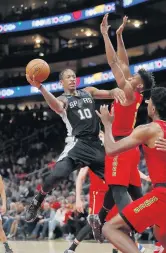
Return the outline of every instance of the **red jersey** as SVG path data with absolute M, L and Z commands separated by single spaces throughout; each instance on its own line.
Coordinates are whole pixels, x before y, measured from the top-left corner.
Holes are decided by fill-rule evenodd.
M 151 179 L 153 184 L 160 183 L 166 183 L 166 154 L 164 151 L 160 151 L 155 148 L 150 148 L 144 145 L 143 144 L 143 148 L 147 165 L 149 173 L 149 175 Z M 166 138 L 166 121 L 156 120 L 158 121 L 153 121 L 159 124 L 162 129 L 164 133 L 164 138 Z
M 102 191 L 107 191 L 108 189 L 108 187 L 105 181 L 100 178 L 94 173 L 90 170 L 89 169 L 90 184 L 90 192 L 97 191 L 95 192 L 99 191 L 97 192 Z
M 114 108 L 114 119 L 112 127 L 112 130 L 113 136 L 126 136 L 130 135 L 133 130 L 134 126 L 135 126 L 138 109 L 142 101 L 142 96 L 140 93 L 136 92 L 135 93 L 135 100 L 131 105 L 127 106 L 123 106 L 118 102 L 114 101 L 113 105 L 111 109 L 112 111 Z

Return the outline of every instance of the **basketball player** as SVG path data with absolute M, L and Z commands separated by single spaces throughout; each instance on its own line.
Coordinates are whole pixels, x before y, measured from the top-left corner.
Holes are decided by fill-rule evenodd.
M 159 139 L 155 141 L 155 146 L 157 150 L 164 151 L 166 152 L 166 139 L 165 139 L 161 137 Z M 156 241 L 155 244 L 155 246 L 154 253 L 161 253 L 165 250 L 164 249 L 160 243 Z
M 116 156 L 121 153 L 134 148 L 142 144 L 143 146 L 145 157 L 150 176 L 154 189 L 141 198 L 129 204 L 115 217 L 103 226 L 103 233 L 108 240 L 115 245 L 118 249 L 124 253 L 139 253 L 139 251 L 134 243 L 126 233 L 132 230 L 142 233 L 146 228 L 154 225 L 154 233 L 157 239 L 162 245 L 164 249 L 164 253 L 166 252 L 166 220 L 165 216 L 166 208 L 166 157 L 165 152 L 156 149 L 155 144 L 156 139 L 161 137 L 166 139 L 166 88 L 162 87 L 152 89 L 151 93 L 151 97 L 148 103 L 148 115 L 152 118 L 153 122 L 149 124 L 142 125 L 133 130 L 132 134 L 125 138 L 115 142 L 112 133 L 112 119 L 109 113 L 107 106 L 100 107 L 100 113 L 97 112 L 103 123 L 105 128 L 105 147 L 107 155 Z
M 108 15 L 106 14 L 103 19 L 100 29 L 104 40 L 106 51 L 107 59 L 119 87 L 124 91 L 126 98 L 125 102 L 121 103 L 114 101 L 111 111 L 111 115 L 113 113 L 115 118 L 113 124 L 113 134 L 115 141 L 117 141 L 131 134 L 135 124 L 138 109 L 142 101 L 142 95 L 140 94 L 143 90 L 150 89 L 154 83 L 154 80 L 151 74 L 142 69 L 135 75 L 131 76 L 129 68 L 129 63 L 122 36 L 122 33 L 127 21 L 127 17 L 124 17 L 122 24 L 117 31 L 117 54 L 116 54 L 108 35 Z M 109 210 L 107 206 L 111 198 L 112 208 L 115 203 L 118 208 L 119 212 L 128 204 L 133 200 L 140 198 L 142 195 L 141 182 L 138 170 L 138 166 L 140 159 L 139 147 L 136 147 L 124 153 L 114 157 L 106 156 L 105 163 L 105 180 L 109 187 L 109 189 L 105 196 L 104 204 L 98 215 L 91 215 L 87 218 L 92 227 L 95 238 L 97 241 L 102 242 L 101 233 L 101 228 Z
M 123 102 L 125 99 L 124 92 L 117 88 L 112 90 L 99 90 L 93 87 L 87 87 L 81 90 L 76 90 L 76 76 L 73 70 L 69 69 L 65 69 L 60 74 L 60 81 L 64 89 L 64 93 L 59 98 L 55 98 L 44 86 L 33 78 L 32 81 L 27 74 L 27 81 L 32 85 L 39 88 L 46 101 L 52 110 L 59 114 L 66 125 L 68 133 L 68 136 L 74 136 L 72 142 L 68 143 L 57 161 L 55 170 L 51 171 L 49 176 L 45 178 L 45 181 L 40 192 L 35 197 L 27 210 L 26 219 L 29 223 L 36 218 L 37 212 L 46 195 L 62 180 L 69 176 L 70 173 L 79 168 L 89 166 L 93 172 L 104 180 L 104 164 L 105 150 L 103 145 L 99 138 L 99 119 L 95 112 L 95 104 L 93 99 L 119 99 Z
M 161 151 L 165 151 L 166 153 L 166 139 L 165 139 L 161 137 L 157 140 L 156 139 L 155 145 L 156 149 Z M 154 253 L 162 253 L 164 249 L 163 249 L 162 245 L 158 242 L 156 242 L 155 245 Z
M 5 253 L 13 253 L 12 249 L 9 247 L 6 235 L 5 234 L 3 228 L 1 215 L 0 216 L 0 239 L 3 244 L 5 248 Z M 6 212 L 6 196 L 4 184 L 1 175 L 0 177 L 0 193 L 2 201 L 2 206 L 0 211 L 2 215 L 3 214 L 7 213 Z

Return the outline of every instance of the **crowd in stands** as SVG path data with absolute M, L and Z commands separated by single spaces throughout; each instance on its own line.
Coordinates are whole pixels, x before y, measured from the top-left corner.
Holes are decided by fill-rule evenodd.
M 5 179 L 6 192 L 7 196 L 7 203 L 8 209 L 7 213 L 3 217 L 3 226 L 6 233 L 9 239 L 43 239 L 47 238 L 52 239 L 62 237 L 67 239 L 71 239 L 74 234 L 84 225 L 85 221 L 85 215 L 82 215 L 81 220 L 76 214 L 74 206 L 75 204 L 75 189 L 74 182 L 75 178 L 74 174 L 54 189 L 50 196 L 48 196 L 43 204 L 40 212 L 35 222 L 31 223 L 25 223 L 25 210 L 31 199 L 40 189 L 43 179 L 40 173 L 29 175 L 30 176 L 21 175 L 20 174 L 21 178 L 12 175 L 12 181 L 11 178 Z

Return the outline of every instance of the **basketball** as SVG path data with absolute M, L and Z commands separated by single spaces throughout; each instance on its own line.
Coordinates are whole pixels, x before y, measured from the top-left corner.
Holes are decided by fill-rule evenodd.
M 35 80 L 39 82 L 41 82 L 45 81 L 48 77 L 50 73 L 50 68 L 48 64 L 44 60 L 40 59 L 35 59 L 31 61 L 30 61 L 26 67 L 26 75 L 27 73 L 32 80 L 34 75 Z

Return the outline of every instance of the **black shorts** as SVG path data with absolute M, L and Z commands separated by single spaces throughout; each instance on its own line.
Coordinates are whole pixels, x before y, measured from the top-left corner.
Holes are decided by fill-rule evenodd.
M 103 145 L 100 139 L 80 139 L 72 138 L 72 140 L 68 142 L 60 156 L 57 162 L 62 160 L 67 157 L 72 159 L 73 160 L 74 160 L 75 165 L 75 169 L 87 166 L 97 175 L 101 178 L 104 179 L 104 174 L 105 154 L 105 150 Z

